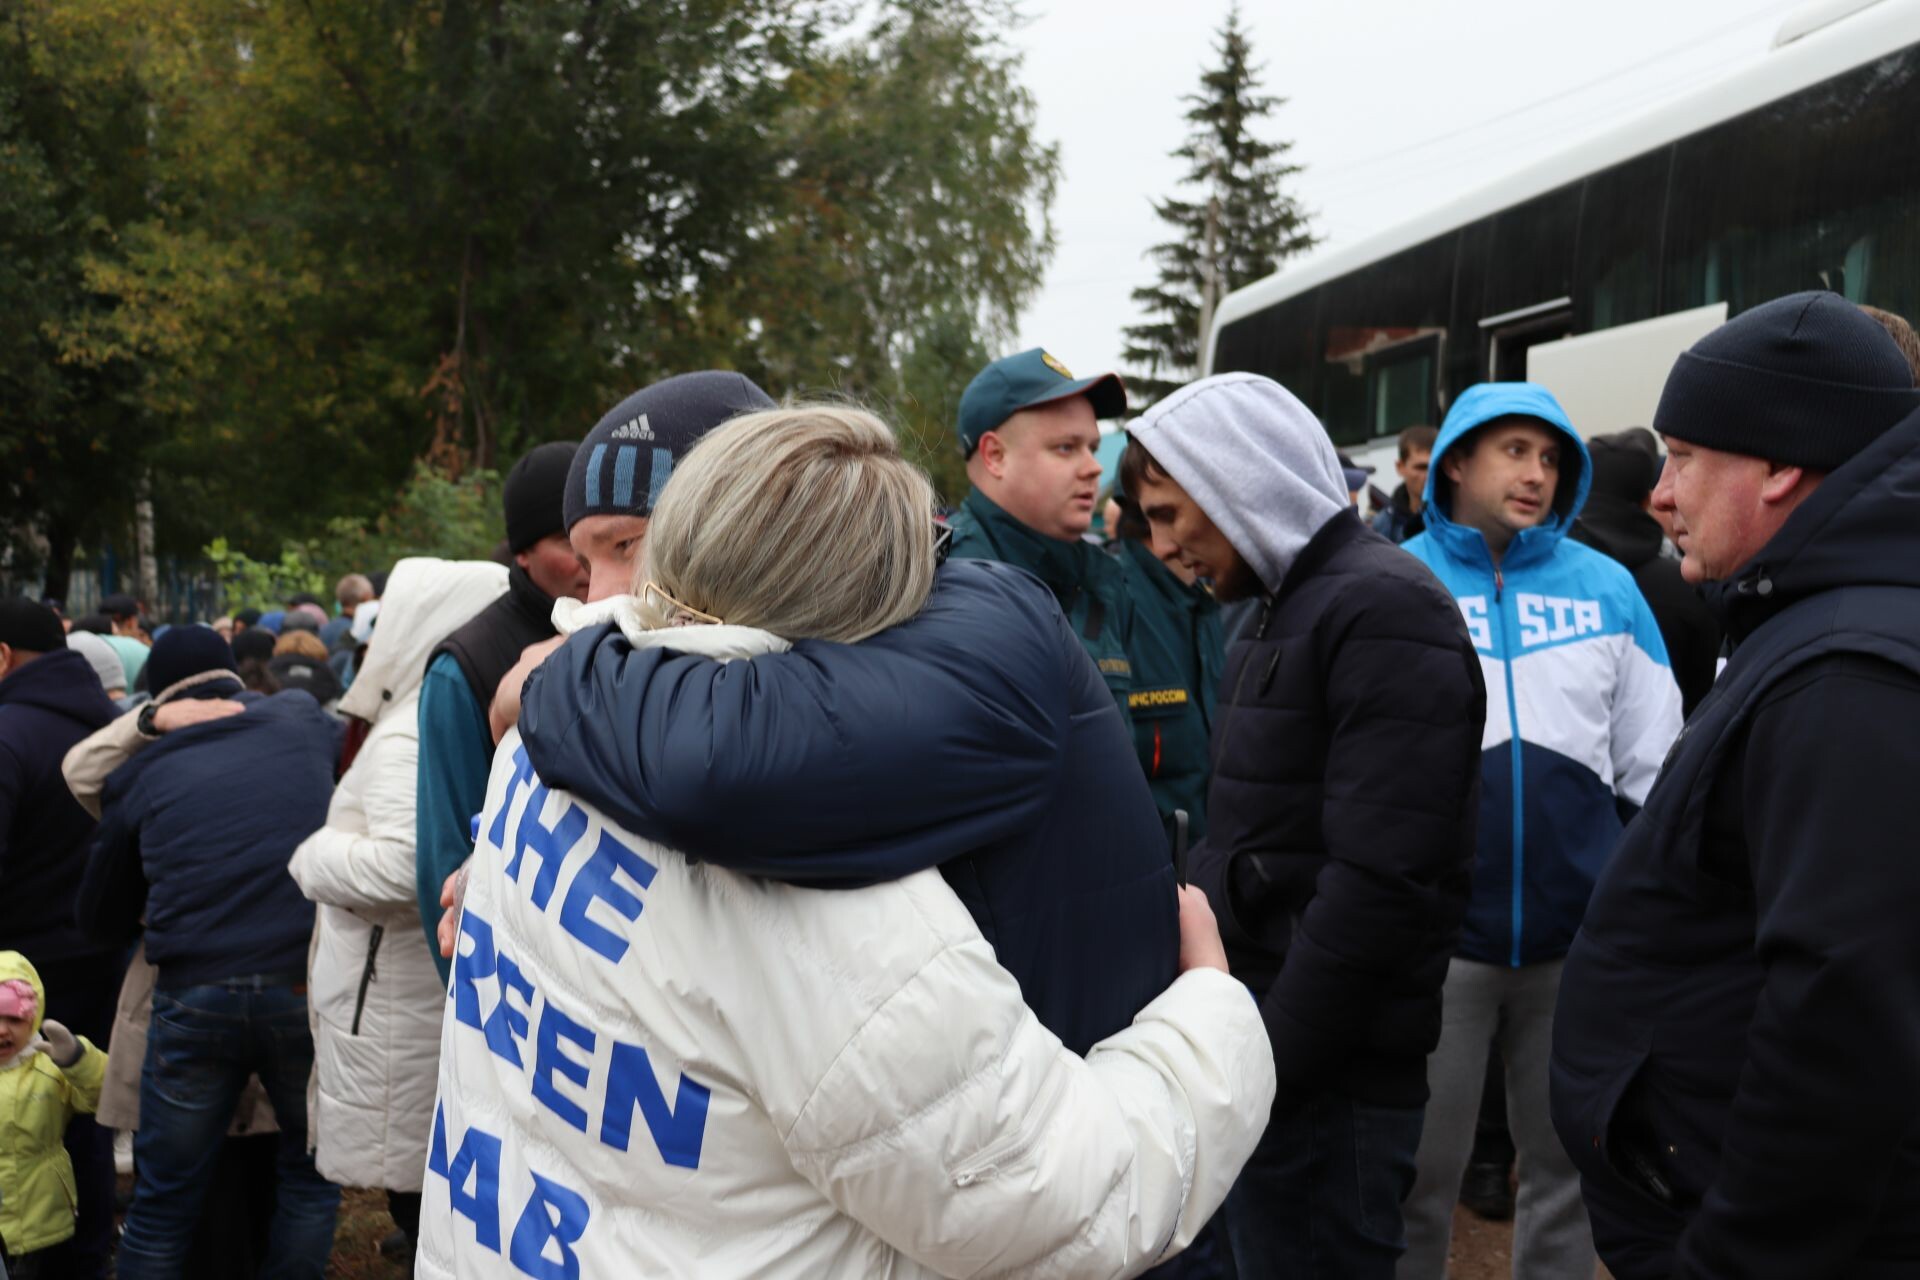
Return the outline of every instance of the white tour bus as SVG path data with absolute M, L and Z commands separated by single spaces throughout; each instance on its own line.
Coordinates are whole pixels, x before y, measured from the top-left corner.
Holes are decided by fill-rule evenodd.
M 1396 435 L 1408 425 L 1438 424 L 1452 400 L 1476 381 L 1528 378 L 1553 389 L 1585 436 L 1649 423 L 1665 378 L 1679 352 L 1731 315 L 1785 293 L 1823 287 L 1920 322 L 1920 0 L 1823 0 L 1787 19 L 1766 56 L 1740 73 L 1397 228 L 1247 286 L 1222 300 L 1206 355 L 1206 372 L 1249 370 L 1278 379 L 1318 414 L 1334 440 L 1391 490 Z

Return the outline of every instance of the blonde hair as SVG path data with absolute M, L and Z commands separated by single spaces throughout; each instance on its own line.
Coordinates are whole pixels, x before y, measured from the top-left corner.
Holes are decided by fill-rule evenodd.
M 281 634 L 276 640 L 273 651 L 274 656 L 290 653 L 318 662 L 327 662 L 328 653 L 325 645 L 316 634 L 302 630 L 293 630 Z
M 932 488 L 926 476 L 902 455 L 891 428 L 867 411 L 834 405 L 805 404 L 743 415 L 708 433 L 679 463 L 650 519 L 644 561 L 633 584 L 652 623 L 667 626 L 677 611 L 643 588 L 649 580 L 676 603 L 731 624 L 759 628 L 790 639 L 813 638 L 852 643 L 905 621 L 920 611 L 931 589 L 935 567 Z

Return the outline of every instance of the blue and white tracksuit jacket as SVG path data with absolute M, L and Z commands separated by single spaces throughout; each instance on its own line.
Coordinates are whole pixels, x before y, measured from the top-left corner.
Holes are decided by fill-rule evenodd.
M 1600 871 L 1612 853 L 1626 822 L 1644 801 L 1682 722 L 1681 699 L 1656 622 L 1628 570 L 1599 552 L 1565 538 L 1589 493 L 1591 469 L 1584 446 L 1552 394 L 1529 383 L 1495 383 L 1471 387 L 1453 406 L 1435 443 L 1426 491 L 1427 531 L 1403 545 L 1430 567 L 1458 601 L 1481 660 L 1487 691 L 1478 851 L 1458 955 L 1477 962 L 1515 966 L 1561 959 L 1569 949 Z M 1545 522 L 1516 535 L 1497 569 L 1481 532 L 1450 520 L 1452 493 L 1441 464 L 1446 452 L 1473 429 L 1515 414 L 1534 419 L 1566 436 L 1553 512 Z

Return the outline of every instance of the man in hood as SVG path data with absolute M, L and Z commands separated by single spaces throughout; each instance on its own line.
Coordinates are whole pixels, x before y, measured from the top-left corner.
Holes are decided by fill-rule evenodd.
M 117 711 L 87 657 L 71 647 L 58 616 L 44 604 L 17 597 L 0 600 L 0 883 L 0 947 L 29 953 L 61 996 L 62 1017 L 76 1032 L 102 1044 L 108 1040 L 125 960 L 119 949 L 83 935 L 73 921 L 87 841 L 94 831 L 94 819 L 69 794 L 59 771 L 66 750 L 113 720 Z M 79 1193 L 78 1237 L 62 1262 L 63 1274 L 89 1278 L 103 1274 L 113 1241 L 113 1171 L 110 1133 L 83 1116 L 73 1126 L 67 1142 Z
M 1048 586 L 1106 682 L 1124 718 L 1128 718 L 1132 676 L 1129 648 L 1133 609 L 1118 564 L 1082 538 L 1090 528 L 1103 472 L 1095 451 L 1100 441 L 1098 420 L 1123 414 L 1126 404 L 1123 383 L 1112 373 L 1078 379 L 1052 354 L 1037 348 L 996 360 L 975 376 L 963 393 L 958 416 L 958 434 L 972 489 L 952 521 L 953 558 L 997 560 L 1027 570 Z
M 1653 435 L 1642 427 L 1594 438 L 1587 442 L 1593 477 L 1588 503 L 1571 530 L 1571 536 L 1618 561 L 1632 573 L 1658 624 L 1682 697 L 1683 714 L 1689 716 L 1713 684 L 1721 645 L 1720 627 L 1694 586 L 1684 581 L 1679 564 L 1661 553 L 1666 534 L 1647 508 L 1662 461 Z
M 1920 394 L 1898 349 L 1874 321 L 1835 293 L 1791 294 L 1745 312 L 1697 342 L 1670 373 L 1653 422 L 1670 455 L 1653 503 L 1673 513 L 1685 578 L 1704 587 L 1732 645 L 1728 665 L 1689 724 L 1600 881 L 1567 962 L 1553 1049 L 1553 1119 L 1577 1164 L 1600 1253 L 1619 1280 L 1843 1276 L 1867 1280 L 1915 1275 L 1920 1252 L 1920 962 L 1920 867 L 1906 833 L 1920 710 Z
M 1530 383 L 1491 383 L 1470 388 L 1453 406 L 1440 430 L 1429 467 L 1425 533 L 1403 545 L 1451 590 L 1472 636 L 1490 698 L 1484 731 L 1478 849 L 1466 922 L 1445 979 L 1445 1025 L 1426 1071 L 1432 1096 L 1420 1145 L 1418 1181 L 1406 1206 L 1409 1246 L 1400 1280 L 1443 1280 L 1454 1208 L 1473 1141 L 1490 1040 L 1500 1038 L 1510 1125 L 1520 1168 L 1513 1274 L 1555 1276 L 1592 1273 L 1593 1246 L 1573 1167 L 1553 1133 L 1547 1107 L 1547 1060 L 1562 963 L 1597 877 L 1629 816 L 1644 799 L 1681 722 L 1680 699 L 1657 624 L 1625 568 L 1564 536 L 1586 501 L 1592 475 L 1585 448 L 1552 394 Z
M 1121 481 L 1147 517 L 1155 547 L 1213 582 L 1222 600 L 1259 599 L 1259 617 L 1230 644 L 1214 726 L 1207 841 L 1194 851 L 1195 881 L 1207 890 L 1239 974 L 1259 998 L 1275 1052 L 1279 1089 L 1270 1126 L 1223 1210 L 1237 1271 L 1242 1276 L 1391 1277 L 1403 1243 L 1398 1208 L 1411 1185 L 1426 1093 L 1426 1060 L 1440 1025 L 1439 989 L 1463 910 L 1472 855 L 1485 688 L 1466 626 L 1434 575 L 1366 527 L 1350 501 L 1346 478 L 1322 425 L 1277 382 L 1237 372 L 1208 378 L 1176 392 L 1130 424 Z

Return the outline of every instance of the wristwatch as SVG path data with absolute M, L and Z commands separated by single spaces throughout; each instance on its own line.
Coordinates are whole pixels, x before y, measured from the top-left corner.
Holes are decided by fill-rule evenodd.
M 136 727 L 141 737 L 156 738 L 162 736 L 155 726 L 155 719 L 160 703 L 150 700 L 139 710 Z

